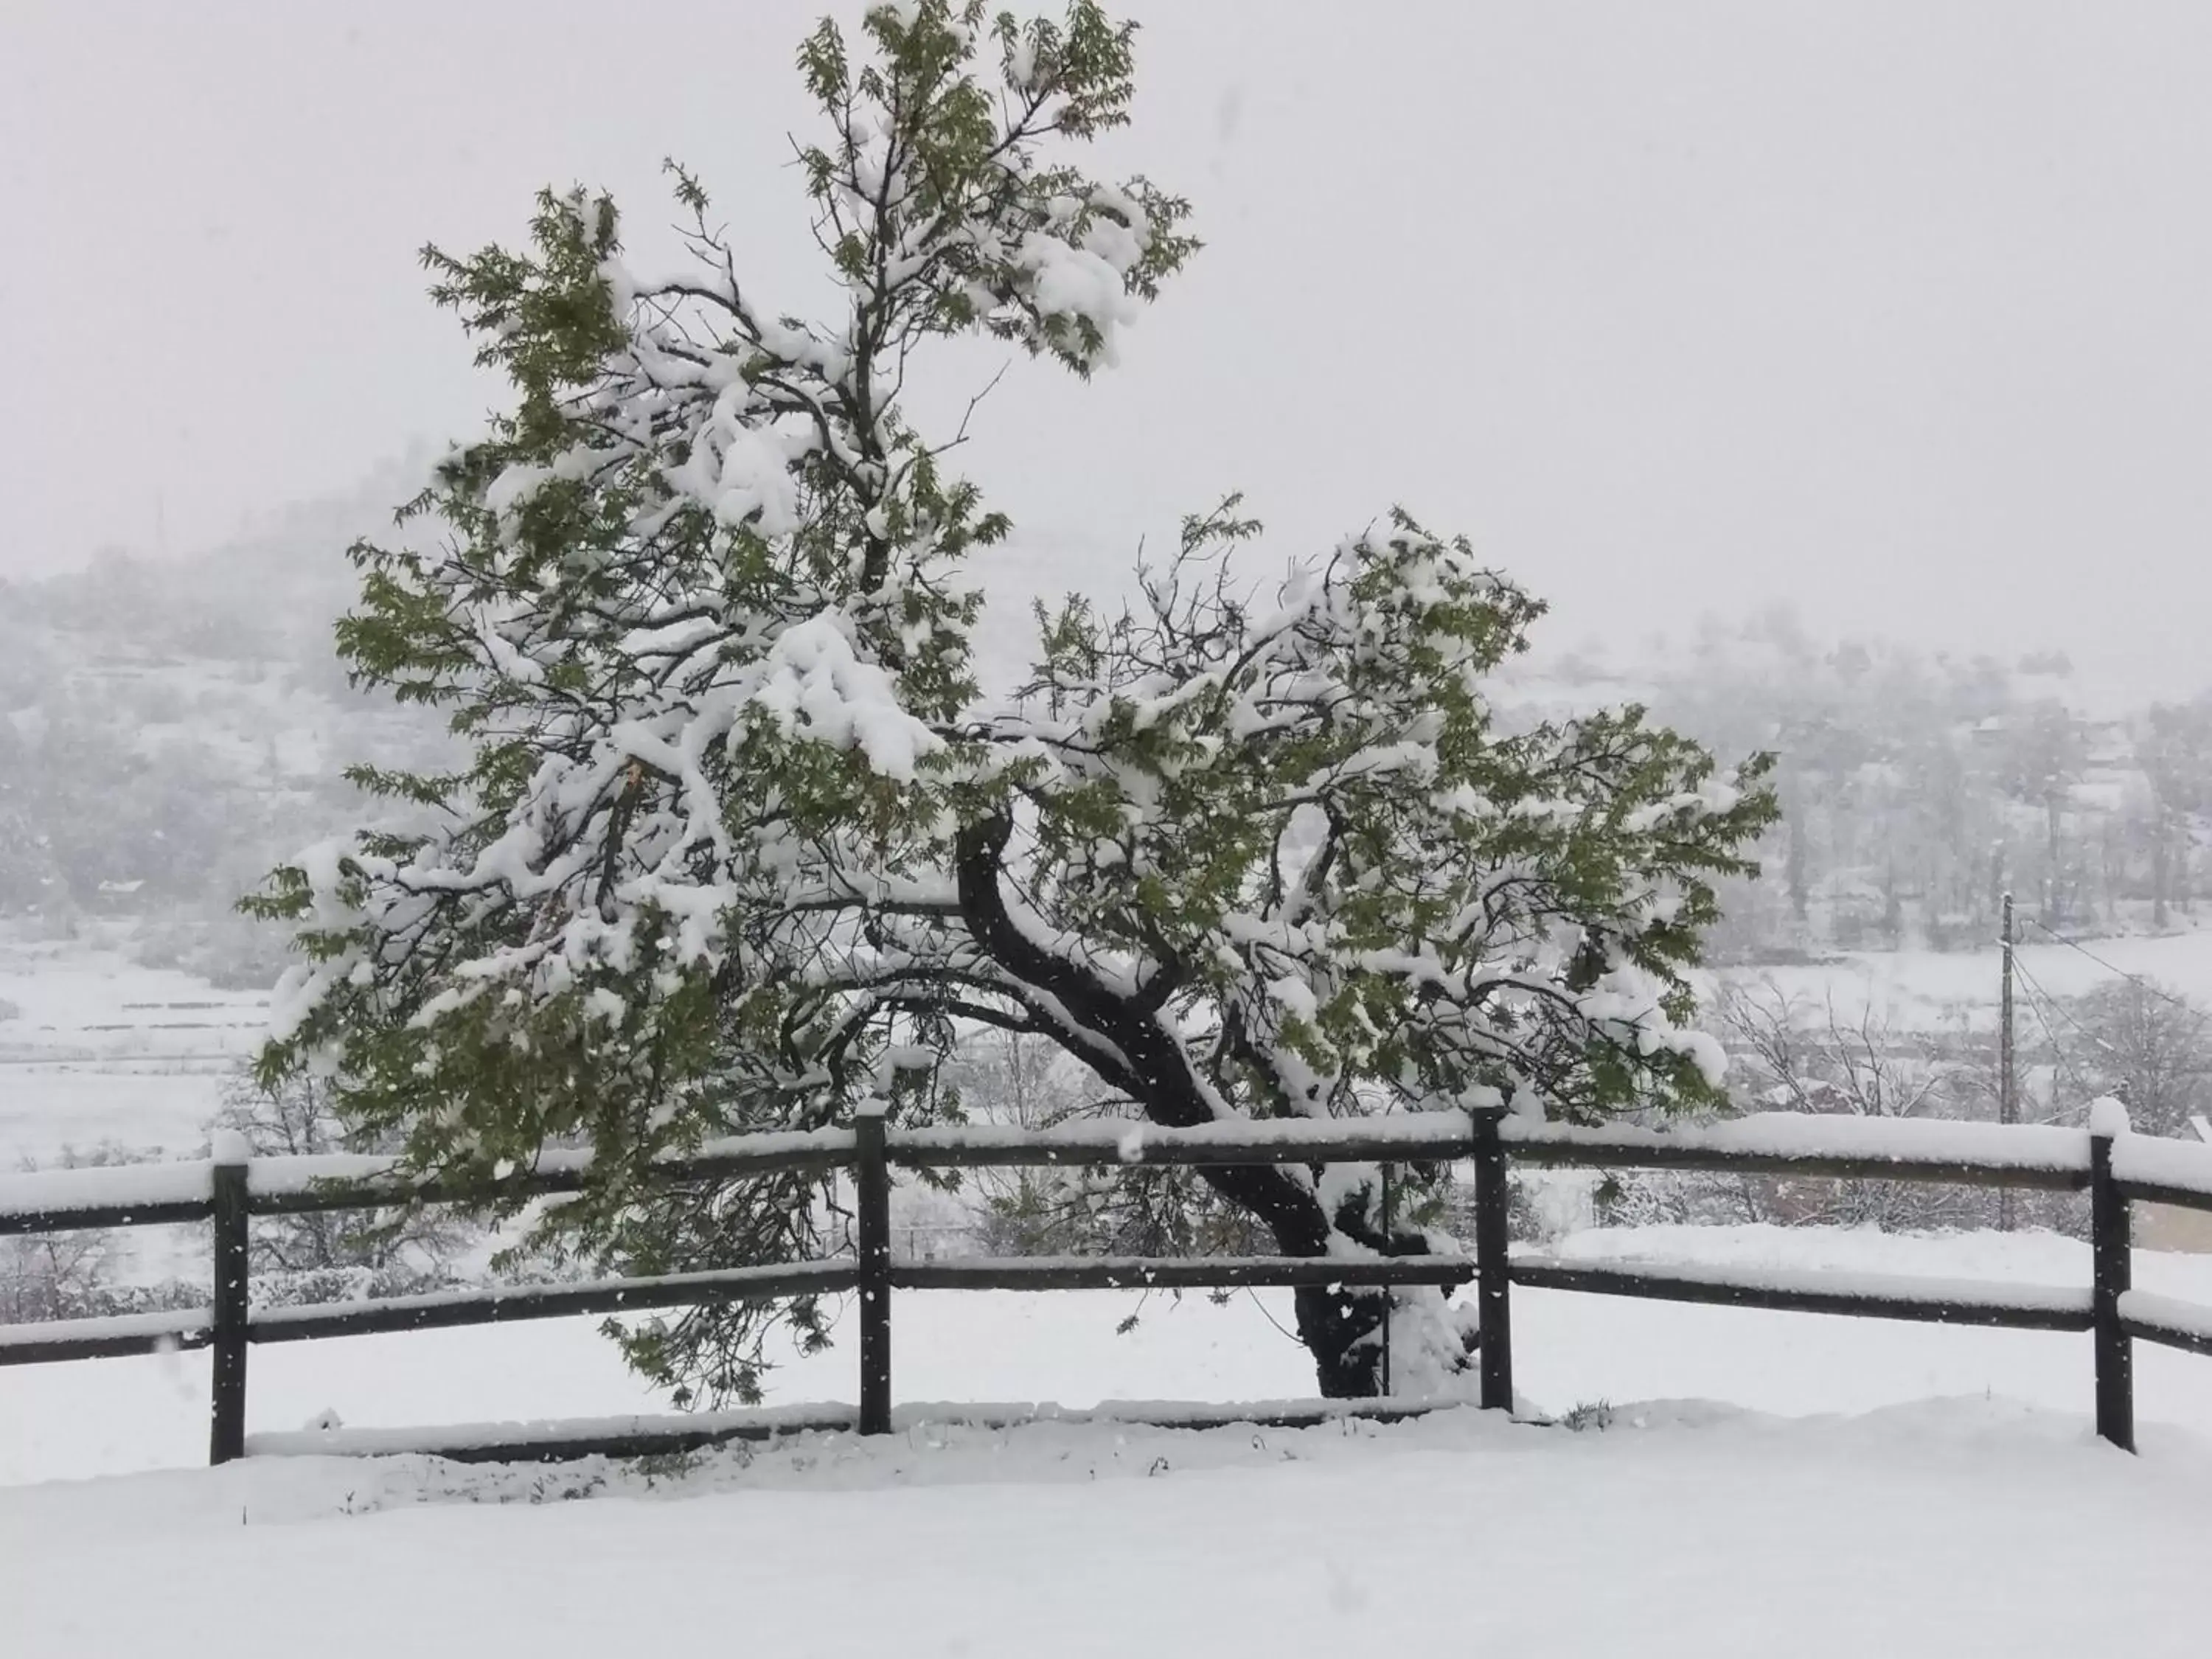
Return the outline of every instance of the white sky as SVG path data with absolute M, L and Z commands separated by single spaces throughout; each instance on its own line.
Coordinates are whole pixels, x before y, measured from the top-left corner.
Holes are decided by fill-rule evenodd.
M 1193 195 L 1208 248 L 1132 337 L 1121 368 L 1085 389 L 1041 365 L 1018 367 L 988 409 L 966 464 L 1023 526 L 1021 579 L 1110 582 L 1142 536 L 1240 486 L 1286 552 L 1315 549 L 1401 500 L 1436 528 L 1468 530 L 1492 558 L 1559 604 L 1558 641 L 1686 630 L 1699 614 L 1793 599 L 1817 633 L 1877 629 L 1972 651 L 2063 643 L 2085 665 L 2165 695 L 2212 683 L 2197 643 L 2212 611 L 2212 8 L 2197 0 L 2104 3 L 1373 0 L 1127 0 L 1143 21 L 1138 123 L 1099 159 Z M 205 547 L 285 499 L 343 489 L 414 439 L 464 434 L 491 399 L 452 323 L 422 299 L 416 246 L 514 239 L 538 185 L 580 179 L 613 188 L 641 234 L 666 219 L 659 158 L 686 158 L 757 252 L 755 280 L 808 294 L 803 213 L 784 135 L 805 122 L 790 58 L 823 0 L 616 6 L 526 0 L 350 3 L 0 2 L 0 361 L 8 364 L 0 574 L 63 568 L 103 545 Z M 966 352 L 947 360 L 934 395 L 960 399 L 998 361 Z

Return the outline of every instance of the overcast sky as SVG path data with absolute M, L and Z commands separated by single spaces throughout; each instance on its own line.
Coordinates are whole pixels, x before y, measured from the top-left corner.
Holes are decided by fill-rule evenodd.
M 1121 368 L 1084 388 L 1040 365 L 1018 366 L 988 407 L 966 464 L 1023 527 L 1022 578 L 1103 581 L 1145 535 L 1241 486 L 1285 553 L 1317 548 L 1399 500 L 1437 529 L 1460 529 L 1559 607 L 1558 635 L 1631 640 L 1789 599 L 1820 633 L 1875 629 L 2001 654 L 2051 643 L 2151 693 L 2212 684 L 2201 640 L 2212 604 L 2212 5 L 2167 3 L 1687 3 L 1132 0 L 1142 21 L 1137 124 L 1098 159 L 1191 194 L 1208 248 L 1131 337 Z M 803 210 L 784 135 L 806 124 L 790 58 L 822 0 L 616 6 L 534 0 L 226 4 L 9 0 L 0 6 L 0 362 L 6 363 L 0 574 L 65 568 L 103 545 L 204 549 L 283 500 L 344 489 L 412 440 L 465 434 L 495 395 L 422 292 L 416 248 L 516 237 L 537 185 L 580 179 L 613 189 L 645 239 L 667 216 L 658 161 L 683 156 L 714 189 L 759 284 L 808 295 Z M 962 398 L 996 359 L 948 357 L 932 395 Z

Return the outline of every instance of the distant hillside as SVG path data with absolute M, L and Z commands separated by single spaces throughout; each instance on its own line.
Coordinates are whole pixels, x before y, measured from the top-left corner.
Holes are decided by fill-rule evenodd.
M 2024 921 L 2066 931 L 2142 932 L 2184 925 L 2212 891 L 2212 702 L 2131 709 L 2091 694 L 2056 653 L 2010 659 L 1927 654 L 1880 642 L 1817 641 L 1785 617 L 1772 617 L 1632 654 L 1559 651 L 1544 638 L 1498 689 L 1504 719 L 1522 721 L 1637 701 L 1733 757 L 1762 747 L 1776 751 L 1785 819 L 1762 849 L 1765 876 L 1733 891 L 1715 953 L 1725 961 L 1777 961 L 1838 948 L 1956 947 L 1992 938 L 2000 895 L 2018 894 Z M 412 492 L 406 469 L 393 467 L 345 498 L 301 506 L 237 542 L 197 558 L 155 563 L 112 554 L 69 576 L 0 586 L 0 916 L 42 933 L 119 928 L 149 964 L 187 966 L 230 985 L 264 984 L 280 959 L 273 938 L 231 914 L 231 904 L 281 858 L 356 821 L 360 802 L 338 774 L 348 763 L 425 761 L 445 744 L 437 717 L 352 691 L 331 653 L 331 623 L 353 599 L 355 574 L 343 551 L 357 535 L 390 535 L 392 506 Z M 1121 570 L 1025 547 L 999 550 L 973 574 L 992 595 L 979 643 L 992 685 L 1012 686 L 1029 653 L 1030 595 L 1054 597 L 1053 573 L 1076 567 L 1115 592 Z
M 1601 703 L 1641 702 L 1731 758 L 1759 748 L 1774 752 L 1784 817 L 1761 848 L 1764 878 L 1732 891 L 1717 950 L 1736 959 L 1771 958 L 1831 948 L 1959 947 L 1994 939 L 2002 893 L 2014 893 L 2023 927 L 2115 933 L 2184 926 L 2212 890 L 2212 700 L 2128 708 L 2077 681 L 2062 653 L 2045 652 L 2002 662 L 1983 655 L 1926 654 L 1883 642 L 1815 641 L 1784 618 L 1768 617 L 1736 631 L 1710 628 L 1696 641 L 1617 669 L 1588 653 L 1534 663 L 1516 674 L 1512 697 L 1527 709 L 1558 713 Z
M 198 558 L 156 563 L 108 554 L 85 570 L 36 582 L 0 585 L 0 909 L 42 932 L 69 933 L 106 920 L 132 919 L 141 954 L 237 982 L 264 981 L 276 964 L 274 942 L 230 914 L 229 906 L 281 856 L 341 826 L 354 809 L 355 793 L 338 775 L 349 763 L 428 758 L 442 746 L 437 718 L 352 691 L 331 651 L 331 624 L 352 596 L 353 572 L 343 551 L 356 535 L 389 525 L 390 504 L 406 492 L 404 479 L 386 474 L 351 499 L 303 507 L 251 538 Z

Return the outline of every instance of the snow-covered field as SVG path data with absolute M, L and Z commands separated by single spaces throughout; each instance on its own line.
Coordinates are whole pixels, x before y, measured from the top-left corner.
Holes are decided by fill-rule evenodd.
M 201 1143 L 226 1076 L 254 1047 L 266 1016 L 266 994 L 220 990 L 188 974 L 133 965 L 118 951 L 21 941 L 0 934 L 0 1161 L 52 1158 L 65 1146 L 90 1147 L 106 1140 L 183 1154 Z M 1816 1004 L 1832 998 L 1839 1015 L 1851 1019 L 1869 1007 L 1901 1032 L 1993 1021 L 1998 965 L 1995 948 L 1954 954 L 1921 951 L 1850 953 L 1820 965 L 1732 971 L 1732 979 L 1772 981 L 1788 995 Z M 2087 948 L 2112 968 L 2150 977 L 2193 999 L 2212 1005 L 2212 930 L 2089 942 Z M 2114 978 L 2097 959 L 2048 941 L 2023 945 L 2019 959 L 2038 984 L 2057 996 L 2080 995 Z
M 1751 984 L 1771 981 L 1788 995 L 1816 1006 L 1832 998 L 1838 1017 L 1853 1021 L 1868 1010 L 1898 1031 L 1994 1027 L 2001 970 L 1995 941 L 1982 950 L 1947 953 L 1924 950 L 1847 953 L 1820 964 L 1730 971 L 1729 977 Z M 2147 977 L 2197 1002 L 2212 1006 L 2212 930 L 2085 941 L 2081 949 L 2039 938 L 2028 929 L 2016 954 L 2024 973 L 2051 996 L 2071 999 L 2116 981 L 2118 972 Z
M 132 1653 L 353 1656 L 514 1654 L 540 1659 L 704 1651 L 805 1656 L 1346 1656 L 1439 1652 L 1533 1656 L 2194 1656 L 2203 1650 L 2203 1551 L 2212 1533 L 2212 1455 L 2203 1442 L 2165 1435 L 2139 1460 L 2088 1442 L 2077 1422 L 1973 1401 L 1808 1425 L 1710 1409 L 1645 1409 L 1598 1433 L 1518 1426 L 1470 1411 L 1386 1429 L 1186 1432 L 1056 1426 L 805 1441 L 652 1482 L 595 1468 L 485 1472 L 404 1458 L 370 1466 L 318 1458 L 0 1493 L 0 1548 L 10 1659 L 82 1659 Z
M 106 1140 L 181 1155 L 201 1144 L 227 1074 L 254 1048 L 266 1015 L 266 994 L 220 990 L 188 974 L 134 965 L 118 951 L 0 938 L 0 1163 L 55 1158 L 64 1147 L 89 1148 Z M 1747 970 L 1732 977 L 1775 982 L 1786 994 L 1815 1003 L 1832 998 L 1847 1019 L 1869 1007 L 1899 1031 L 1988 1023 L 1993 1017 L 1997 966 L 1994 949 L 1975 952 L 1854 953 L 1819 966 Z M 2093 942 L 2087 948 L 2116 968 L 2148 976 L 2212 1005 L 2212 931 Z M 2024 945 L 2020 959 L 2038 983 L 2057 996 L 2080 995 L 2113 977 L 2096 961 L 2065 946 L 2046 943 Z
M 266 994 L 222 991 L 188 974 L 135 965 L 117 951 L 0 938 L 0 1167 L 26 1158 L 48 1162 L 70 1146 L 83 1152 L 106 1142 L 181 1156 L 203 1143 L 225 1078 L 253 1048 L 266 1024 Z

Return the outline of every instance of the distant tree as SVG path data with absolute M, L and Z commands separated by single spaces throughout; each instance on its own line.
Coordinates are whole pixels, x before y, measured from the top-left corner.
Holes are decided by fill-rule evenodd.
M 2138 752 L 2151 798 L 2150 837 L 2154 926 L 2166 926 L 2173 901 L 2187 894 L 2187 860 L 2192 830 L 2212 811 L 2212 701 L 2185 704 L 2154 704 L 2148 711 Z
M 125 1316 L 195 1305 L 205 1300 L 205 1283 L 152 1282 L 136 1273 L 130 1243 L 113 1229 L 80 1229 L 60 1232 L 0 1237 L 0 1325 Z M 153 1154 L 106 1141 L 89 1149 L 69 1147 L 43 1167 L 58 1169 L 105 1168 L 147 1161 Z M 18 1166 L 27 1173 L 42 1165 L 27 1158 Z
M 114 1311 L 112 1298 L 118 1272 L 118 1241 L 112 1231 L 81 1230 L 76 1231 L 0 1237 L 0 1323 L 15 1324 L 99 1316 Z
M 942 1068 L 941 1081 L 969 1120 L 1035 1129 L 1049 1128 L 1082 1114 L 1097 1090 L 1084 1087 L 1091 1076 L 1058 1044 L 1036 1034 L 988 1030 L 969 1034 Z M 976 1170 L 967 1175 L 986 1245 L 996 1254 L 1045 1254 L 1067 1246 L 1066 1224 L 1073 1187 L 1072 1172 L 1024 1167 Z
M 2040 916 L 2045 927 L 2060 927 L 2068 920 L 2064 818 L 2070 786 L 2081 777 L 2085 765 L 2085 750 L 2077 720 L 2062 703 L 2044 701 L 2024 710 L 2010 729 L 2005 751 L 2002 780 L 2005 789 L 2016 799 L 2039 808 L 2045 830 Z
M 40 790 L 33 771 L 34 758 L 31 746 L 20 737 L 11 721 L 0 713 L 0 912 L 32 908 L 58 896 L 55 890 L 58 880 L 38 804 Z
M 1722 994 L 1717 1024 L 1730 1049 L 1742 1095 L 1765 1109 L 1875 1118 L 1929 1118 L 1948 1115 L 1954 1108 L 1958 1064 L 1929 1035 L 1896 1030 L 1869 1006 L 1847 1016 L 1835 1003 L 1790 996 L 1771 981 L 1759 985 L 1733 984 Z M 1845 1182 L 1756 1177 L 1729 1182 L 1748 1218 L 1907 1227 L 1954 1224 L 1974 1218 L 1978 1208 L 1971 1196 L 1957 1190 L 1896 1182 Z
M 1788 837 L 1784 864 L 1786 884 L 1791 915 L 1800 925 L 1808 920 L 1811 883 L 1809 865 L 1812 854 L 1803 811 L 1786 811 Z
M 337 1299 L 349 1293 L 404 1294 L 449 1279 L 451 1264 L 480 1233 L 443 1206 L 384 1211 L 338 1211 L 258 1217 L 251 1225 L 252 1272 L 310 1279 L 295 1300 Z M 266 1088 L 243 1076 L 228 1084 L 211 1127 L 242 1136 L 256 1157 L 301 1157 L 390 1151 L 391 1137 L 347 1127 L 338 1116 L 337 1092 L 322 1079 L 298 1073 Z
M 292 923 L 311 963 L 283 985 L 263 1076 L 276 1082 L 326 1058 L 347 1121 L 404 1134 L 414 1164 L 482 1181 L 568 1136 L 594 1146 L 592 1184 L 542 1224 L 599 1262 L 652 1272 L 817 1251 L 837 1193 L 805 1176 L 646 1193 L 643 1161 L 715 1133 L 839 1123 L 873 1097 L 911 1123 L 947 1113 L 942 1073 L 975 1028 L 1043 1037 L 1071 1056 L 1113 1109 L 1166 1126 L 1537 1102 L 1575 1119 L 1712 1098 L 1719 1054 L 1688 1022 L 1700 935 L 1772 811 L 1757 760 L 1723 777 L 1704 750 L 1631 709 L 1504 732 L 1484 691 L 1542 608 L 1451 540 L 1399 514 L 1294 568 L 1266 605 L 1231 585 L 1228 556 L 1258 532 L 1231 501 L 1187 522 L 1178 550 L 1118 617 L 1078 599 L 1042 617 L 1037 662 L 1012 703 L 978 693 L 969 644 L 982 601 L 957 574 L 961 556 L 1009 529 L 945 463 L 961 432 L 925 436 L 900 399 L 933 339 L 981 334 L 1088 374 L 1111 362 L 1119 331 L 1192 252 L 1184 204 L 1140 179 L 1103 185 L 1074 168 L 1071 146 L 1127 119 L 1133 31 L 1079 0 L 1059 24 L 916 0 L 869 10 L 858 46 L 826 21 L 800 53 L 828 137 L 799 154 L 820 245 L 847 309 L 818 326 L 769 310 L 739 266 L 695 179 L 676 174 L 694 258 L 680 276 L 648 282 L 623 264 L 614 204 L 579 192 L 543 196 L 528 251 L 428 255 L 437 289 L 516 393 L 489 437 L 455 455 L 416 508 L 447 528 L 425 551 L 359 547 L 363 607 L 341 625 L 341 648 L 368 682 L 447 709 L 476 751 L 455 774 L 359 773 L 371 790 L 437 811 L 429 829 L 370 831 L 279 871 L 255 908 Z M 1420 1227 L 1383 1224 L 1374 1171 L 1217 1167 L 1176 1190 L 1304 1256 L 1429 1249 Z M 755 1390 L 763 1311 L 733 1304 L 629 1333 L 629 1354 L 648 1374 L 710 1398 Z M 1386 1296 L 1300 1291 L 1297 1325 L 1328 1395 L 1372 1393 Z M 1428 1366 L 1464 1367 L 1465 1341 L 1429 1294 Z M 786 1316 L 815 1340 L 823 1312 L 801 1301 Z
M 2134 979 L 2119 979 L 2069 1003 L 2074 1026 L 2057 1034 L 2081 1087 L 2091 1096 L 2117 1095 L 2127 1103 L 2132 1124 L 2142 1133 L 2171 1136 L 2187 1133 L 2189 1117 L 2212 1112 L 2212 1010 L 2197 1006 L 2167 987 Z

